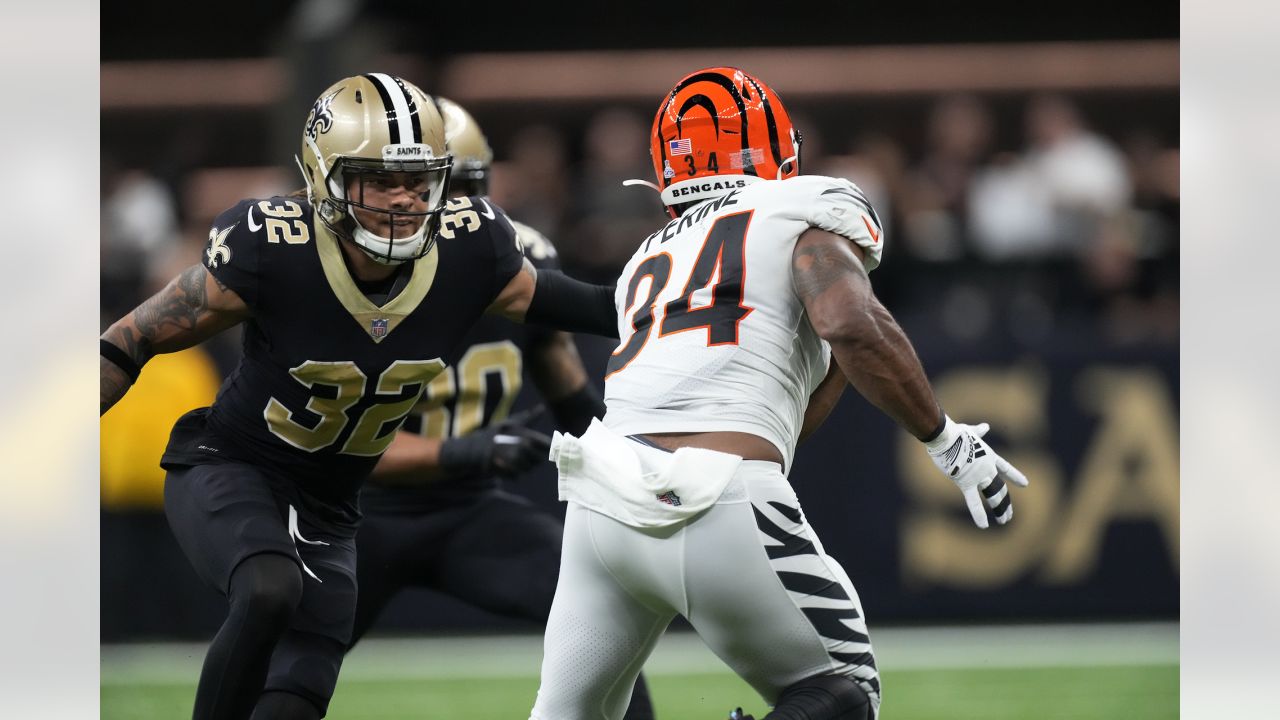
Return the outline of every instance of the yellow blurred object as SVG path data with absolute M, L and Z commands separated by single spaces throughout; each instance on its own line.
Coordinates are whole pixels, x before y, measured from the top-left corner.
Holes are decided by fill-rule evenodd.
M 221 381 L 217 368 L 207 354 L 198 347 L 176 353 L 159 355 L 147 363 L 137 382 L 120 402 L 100 419 L 100 453 L 101 503 L 104 508 L 161 508 L 163 504 L 163 485 L 165 473 L 158 465 L 174 422 L 190 409 L 211 405 Z

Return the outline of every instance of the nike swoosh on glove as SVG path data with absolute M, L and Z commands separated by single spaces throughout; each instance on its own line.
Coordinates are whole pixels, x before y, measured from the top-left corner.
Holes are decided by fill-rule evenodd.
M 961 491 L 975 524 L 980 528 L 988 528 L 987 507 L 1000 525 L 1009 522 L 1014 514 L 1006 481 L 1022 487 L 1028 486 L 1028 479 L 1008 462 L 994 452 L 982 438 L 990 429 L 989 423 L 970 425 L 955 423 L 950 417 L 946 417 L 943 430 L 936 438 L 925 443 L 927 451 L 936 466 L 954 482 Z

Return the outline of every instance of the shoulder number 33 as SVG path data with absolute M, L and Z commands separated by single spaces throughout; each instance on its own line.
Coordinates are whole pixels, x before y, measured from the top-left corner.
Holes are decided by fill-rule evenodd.
M 658 336 L 662 337 L 689 330 L 706 329 L 708 346 L 738 345 L 738 325 L 753 309 L 743 304 L 745 271 L 745 239 L 753 211 L 746 211 L 721 217 L 713 223 L 696 258 L 693 269 L 679 297 L 664 304 Z M 637 356 L 648 341 L 653 328 L 656 301 L 670 279 L 673 262 L 670 253 L 662 252 L 642 260 L 628 282 L 626 307 L 631 313 L 632 332 L 624 345 L 613 353 L 608 364 L 606 378 L 622 370 Z M 712 301 L 709 305 L 693 306 L 693 293 L 710 286 Z M 647 277 L 650 281 L 647 296 L 642 302 L 637 302 L 638 289 Z

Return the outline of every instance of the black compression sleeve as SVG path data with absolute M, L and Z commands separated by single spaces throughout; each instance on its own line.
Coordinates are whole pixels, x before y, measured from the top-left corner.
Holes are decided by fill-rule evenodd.
M 613 297 L 614 287 L 581 282 L 555 270 L 538 269 L 535 291 L 526 314 L 525 321 L 571 332 L 581 332 L 614 338 L 619 337 Z
M 598 393 L 589 381 L 581 388 L 568 396 L 548 402 L 558 427 L 576 436 L 581 436 L 590 425 L 592 418 L 604 418 L 605 407 Z

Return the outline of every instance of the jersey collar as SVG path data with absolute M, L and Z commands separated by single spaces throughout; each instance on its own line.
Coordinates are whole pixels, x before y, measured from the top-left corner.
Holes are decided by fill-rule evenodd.
M 315 226 L 317 251 L 327 280 L 335 295 L 351 316 L 376 344 L 381 342 L 423 301 L 433 284 L 439 262 L 439 243 L 434 244 L 427 254 L 413 261 L 412 275 L 404 289 L 382 306 L 377 306 L 360 291 L 345 264 L 339 239 L 322 223 L 316 222 Z

